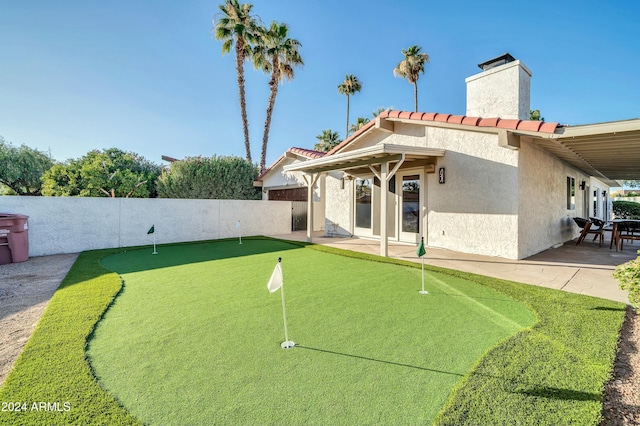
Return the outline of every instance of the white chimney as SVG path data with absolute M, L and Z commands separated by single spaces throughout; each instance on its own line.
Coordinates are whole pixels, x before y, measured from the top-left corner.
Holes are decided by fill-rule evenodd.
M 478 65 L 483 71 L 466 79 L 467 89 L 467 106 L 466 115 L 476 117 L 497 117 L 505 119 L 515 119 L 528 120 L 530 116 L 530 80 L 532 73 L 525 65 L 507 53 Z

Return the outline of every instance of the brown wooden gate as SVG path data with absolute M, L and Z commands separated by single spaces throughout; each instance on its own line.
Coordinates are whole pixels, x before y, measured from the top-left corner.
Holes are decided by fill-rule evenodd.
M 301 188 L 282 189 L 274 190 L 269 190 L 268 197 L 269 200 L 292 201 L 292 231 L 307 230 L 307 190 L 306 186 Z

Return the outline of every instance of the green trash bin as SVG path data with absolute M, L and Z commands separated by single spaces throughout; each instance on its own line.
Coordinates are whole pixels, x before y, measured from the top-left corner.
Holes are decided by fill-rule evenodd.
M 28 260 L 29 247 L 28 236 L 28 216 L 17 214 L 0 213 L 0 264 L 23 262 Z

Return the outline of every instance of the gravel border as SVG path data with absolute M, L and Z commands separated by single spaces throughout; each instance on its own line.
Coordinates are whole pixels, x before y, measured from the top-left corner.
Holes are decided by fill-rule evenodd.
M 0 386 L 4 381 L 15 361 L 28 341 L 51 298 L 78 256 L 78 254 L 64 254 L 31 258 L 25 262 L 0 265 L 0 343 Z

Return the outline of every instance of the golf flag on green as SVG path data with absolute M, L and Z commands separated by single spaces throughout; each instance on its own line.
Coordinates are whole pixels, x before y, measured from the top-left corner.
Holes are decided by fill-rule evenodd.
M 153 253 L 151 254 L 157 254 L 156 245 L 155 229 L 155 225 L 151 225 L 153 226 L 148 230 L 147 235 L 152 234 L 153 234 Z
M 419 245 L 417 249 L 417 256 L 420 257 L 424 256 L 426 253 L 426 251 L 424 245 L 424 240 L 422 236 L 421 239 L 421 240 Z
M 429 294 L 427 293 L 429 292 L 424 289 L 424 256 L 426 252 L 424 245 L 424 238 L 422 237 L 416 253 L 416 255 L 422 259 L 422 290 L 419 291 L 420 294 Z
M 268 283 L 268 289 L 270 293 L 274 293 L 276 291 L 282 286 L 283 282 L 283 276 L 281 266 L 281 257 L 276 266 Z
M 279 289 L 281 289 L 283 315 L 284 325 L 285 341 L 280 344 L 283 349 L 289 349 L 294 347 L 296 344 L 288 339 L 288 335 L 286 315 L 284 293 L 283 279 L 283 275 L 281 265 L 282 260 L 280 256 L 278 262 L 276 266 L 268 283 L 267 287 L 270 293 L 273 293 Z

